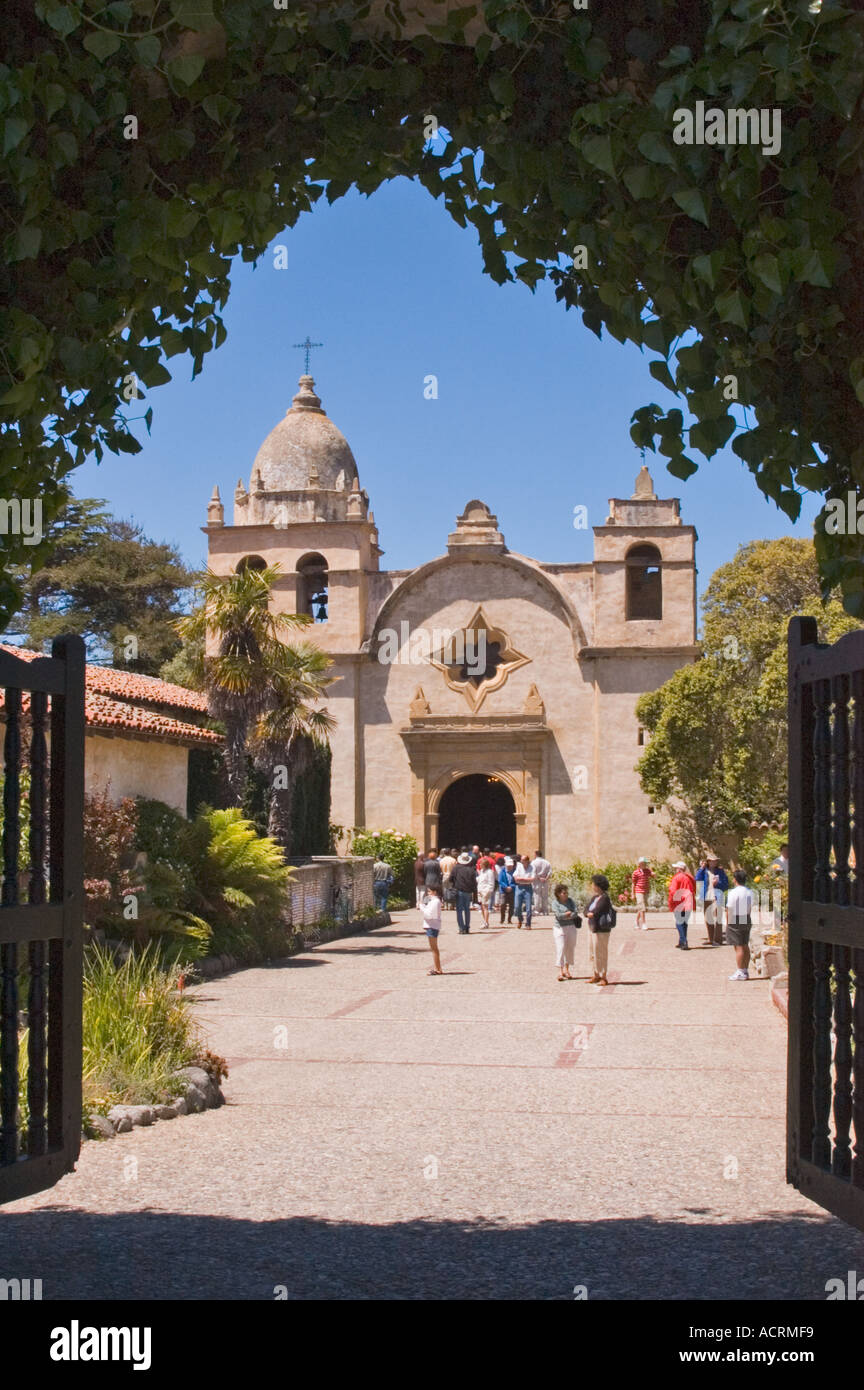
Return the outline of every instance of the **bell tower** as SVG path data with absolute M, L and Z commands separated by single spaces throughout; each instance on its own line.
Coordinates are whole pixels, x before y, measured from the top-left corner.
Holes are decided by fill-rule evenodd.
M 282 572 L 274 590 L 284 611 L 307 613 L 313 621 L 307 635 L 332 655 L 357 651 L 362 641 L 366 609 L 366 575 L 378 571 L 380 552 L 377 530 L 366 491 L 361 488 L 356 463 L 347 440 L 325 413 L 312 376 L 305 372 L 284 418 L 268 433 L 253 462 L 247 490 L 241 477 L 234 491 L 233 525 L 226 525 L 217 487 L 208 505 L 208 565 L 218 573 L 228 574 L 242 564 L 278 564 Z

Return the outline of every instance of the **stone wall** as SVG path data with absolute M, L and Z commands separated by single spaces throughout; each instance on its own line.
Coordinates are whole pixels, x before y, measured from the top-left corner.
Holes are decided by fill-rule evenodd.
M 297 928 L 319 922 L 327 916 L 341 923 L 347 923 L 363 909 L 373 907 L 372 874 L 374 861 L 372 857 L 317 857 L 289 860 L 295 875 L 288 889 L 287 919 L 292 927 Z

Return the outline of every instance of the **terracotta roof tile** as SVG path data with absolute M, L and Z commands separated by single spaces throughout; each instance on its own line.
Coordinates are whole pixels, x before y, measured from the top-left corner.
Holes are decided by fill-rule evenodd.
M 220 746 L 223 738 L 218 733 L 133 704 L 115 700 L 88 689 L 85 693 L 85 715 L 88 728 L 136 732 L 147 737 L 155 737 L 167 742 Z
M 145 704 L 158 704 L 193 710 L 203 713 L 207 713 L 207 698 L 203 692 L 193 691 L 157 678 L 107 667 L 88 664 L 86 668 L 87 687 L 92 691 Z
M 146 707 L 151 704 L 166 705 L 172 708 L 186 708 L 206 714 L 206 695 L 158 679 L 89 664 L 86 668 L 85 695 L 85 719 L 88 728 L 139 734 L 143 737 L 188 745 L 221 746 L 223 737 L 216 732 Z M 0 647 L 25 661 L 36 660 L 44 654 L 1 642 Z M 23 703 L 26 709 L 30 703 L 25 695 Z M 3 705 L 3 697 L 0 691 L 0 711 Z

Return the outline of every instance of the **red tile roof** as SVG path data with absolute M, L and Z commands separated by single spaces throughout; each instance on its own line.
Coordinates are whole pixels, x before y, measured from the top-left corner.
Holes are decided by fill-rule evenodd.
M 145 737 L 155 738 L 174 743 L 220 746 L 223 741 L 222 736 L 218 733 L 131 703 L 115 700 L 91 690 L 88 686 L 85 692 L 85 715 L 88 728 L 135 732 Z
M 192 710 L 203 713 L 207 713 L 207 699 L 203 692 L 193 691 L 157 678 L 107 667 L 88 664 L 86 668 L 87 688 L 99 693 L 144 704 L 157 704 Z
M 154 678 L 87 664 L 86 669 L 85 694 L 85 718 L 88 729 L 132 734 L 178 744 L 218 746 L 223 742 L 222 736 L 216 732 L 146 707 L 149 703 L 206 712 L 206 696 Z M 26 661 L 38 659 L 42 653 L 0 642 L 0 648 Z M 26 708 L 29 702 L 26 697 L 23 702 Z M 3 702 L 0 693 L 0 711 Z M 123 698 L 110 698 L 116 694 Z

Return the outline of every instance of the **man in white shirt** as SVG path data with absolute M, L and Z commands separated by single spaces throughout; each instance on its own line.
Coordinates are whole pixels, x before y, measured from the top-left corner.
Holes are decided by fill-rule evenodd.
M 514 910 L 517 920 L 518 927 L 523 927 L 523 911 L 528 915 L 525 925 L 527 930 L 531 930 L 533 907 L 534 871 L 531 864 L 527 856 L 518 857 L 514 869 L 515 890 L 514 901 Z
M 747 981 L 749 977 L 748 969 L 750 958 L 749 942 L 754 895 L 752 891 L 746 887 L 746 876 L 743 870 L 737 869 L 733 875 L 735 885 L 728 894 L 726 901 L 726 913 L 727 941 L 735 947 L 737 969 L 729 978 L 733 981 Z
M 548 915 L 549 911 L 548 896 L 548 887 L 552 869 L 551 864 L 543 857 L 540 849 L 537 849 L 531 866 L 534 876 L 534 908 L 539 915 Z

